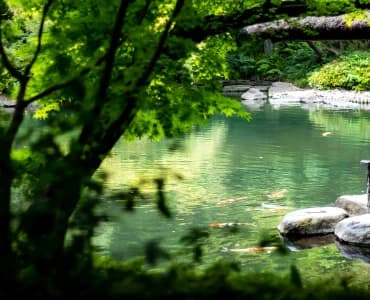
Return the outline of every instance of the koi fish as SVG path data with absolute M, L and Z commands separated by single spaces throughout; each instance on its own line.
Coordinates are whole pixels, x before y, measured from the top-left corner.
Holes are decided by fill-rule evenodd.
M 215 228 L 221 228 L 237 226 L 244 225 L 248 225 L 256 227 L 256 225 L 252 223 L 242 223 L 236 222 L 233 222 L 229 223 L 213 223 L 209 224 L 210 227 Z
M 288 207 L 286 206 L 277 205 L 273 204 L 268 204 L 262 203 L 262 208 L 275 211 L 283 211 L 288 209 Z
M 282 198 L 286 195 L 284 194 L 288 191 L 285 189 L 283 189 L 283 190 L 272 193 L 267 195 L 268 198 L 271 199 L 275 199 Z
M 217 204 L 217 205 L 221 205 L 230 204 L 236 201 L 248 198 L 247 196 L 243 196 L 245 197 L 231 198 L 227 199 L 218 201 Z
M 277 247 L 271 246 L 269 247 L 257 247 L 239 248 L 233 248 L 229 249 L 227 248 L 223 250 L 223 252 L 227 252 L 244 253 L 251 253 L 270 252 L 277 249 Z
M 283 212 L 289 209 L 289 207 L 285 206 L 278 205 L 272 204 L 268 204 L 262 203 L 261 207 L 249 209 L 247 210 L 257 211 L 261 211 L 278 212 Z
M 331 135 L 329 134 L 333 134 L 330 132 L 326 132 L 322 133 L 322 136 L 325 137 Z

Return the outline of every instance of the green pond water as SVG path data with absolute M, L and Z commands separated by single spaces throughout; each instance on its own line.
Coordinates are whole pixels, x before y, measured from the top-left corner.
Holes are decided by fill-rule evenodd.
M 143 255 L 146 243 L 154 240 L 173 255 L 174 260 L 191 259 L 188 248 L 178 240 L 191 228 L 197 227 L 209 230 L 210 236 L 204 243 L 203 263 L 208 263 L 219 259 L 238 260 L 244 269 L 252 271 L 274 270 L 282 273 L 289 272 L 291 264 L 295 263 L 306 279 L 316 279 L 326 275 L 337 274 L 339 278 L 353 275 L 352 284 L 368 286 L 370 267 L 362 250 L 344 248 L 332 239 L 328 242 L 315 241 L 304 245 L 298 243 L 291 246 L 288 255 L 282 256 L 276 251 L 231 252 L 226 250 L 258 247 L 261 237 L 267 236 L 278 239 L 277 226 L 285 214 L 296 209 L 320 206 L 333 206 L 337 197 L 346 194 L 364 194 L 366 187 L 366 170 L 360 166 L 360 159 L 370 159 L 370 111 L 304 110 L 300 106 L 275 109 L 267 105 L 257 111 L 252 111 L 253 120 L 249 122 L 235 118 L 215 117 L 209 121 L 208 126 L 196 128 L 190 133 L 179 138 L 157 142 L 142 140 L 131 142 L 120 141 L 113 150 L 111 156 L 105 160 L 99 172 L 106 172 L 109 176 L 105 186 L 110 193 L 128 187 L 128 183 L 140 186 L 148 199 L 138 202 L 133 213 L 123 212 L 120 203 L 106 203 L 105 207 L 114 218 L 112 222 L 102 224 L 97 230 L 95 241 L 100 253 L 121 260 Z M 169 220 L 161 216 L 155 205 L 153 178 L 166 178 L 166 195 L 173 217 Z M 235 231 L 220 223 L 241 223 Z M 348 250 L 352 255 L 349 259 Z

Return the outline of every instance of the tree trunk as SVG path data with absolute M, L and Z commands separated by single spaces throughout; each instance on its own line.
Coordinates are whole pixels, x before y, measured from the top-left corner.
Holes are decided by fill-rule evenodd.
M 280 20 L 271 22 L 261 23 L 245 27 L 241 30 L 248 35 L 259 37 L 265 39 L 270 39 L 274 41 L 287 40 L 344 40 L 369 39 L 370 35 L 370 25 L 368 19 L 347 21 L 350 18 L 344 14 L 339 16 L 327 17 L 317 17 L 311 16 L 303 18 L 292 18 L 285 20 Z

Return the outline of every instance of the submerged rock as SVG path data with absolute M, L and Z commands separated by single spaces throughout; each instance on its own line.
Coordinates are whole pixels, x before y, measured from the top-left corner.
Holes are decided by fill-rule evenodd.
M 368 213 L 367 203 L 368 199 L 368 195 L 366 194 L 361 194 L 357 195 L 343 195 L 337 198 L 335 202 L 335 206 L 338 207 L 342 208 L 347 211 L 350 216 L 353 216 L 360 215 Z
M 286 215 L 278 226 L 279 233 L 286 236 L 293 236 L 312 235 L 333 233 L 336 224 L 340 221 L 347 217 L 348 217 L 348 213 L 343 209 L 338 207 L 318 207 L 314 208 L 308 208 L 295 211 L 291 212 Z
M 370 214 L 363 214 L 363 215 L 351 217 L 341 221 L 336 224 L 334 233 L 337 238 L 341 241 L 352 244 L 363 245 L 370 245 Z

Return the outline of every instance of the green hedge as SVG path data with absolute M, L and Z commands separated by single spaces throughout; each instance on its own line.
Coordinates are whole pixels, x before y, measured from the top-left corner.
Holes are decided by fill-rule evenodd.
M 340 56 L 339 58 L 324 65 L 310 75 L 308 81 L 311 86 L 321 89 L 341 88 L 360 91 L 361 90 L 370 90 L 370 53 L 363 51 L 356 51 L 354 52 L 349 52 Z

